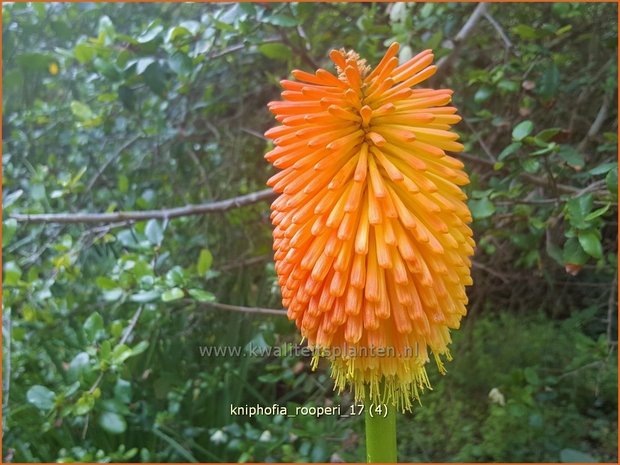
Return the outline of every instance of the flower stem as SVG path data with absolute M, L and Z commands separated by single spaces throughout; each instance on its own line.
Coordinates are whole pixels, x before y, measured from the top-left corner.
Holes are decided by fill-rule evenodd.
M 366 449 L 368 463 L 397 463 L 396 431 L 396 412 L 395 407 L 386 405 L 378 406 L 368 402 L 365 406 Z

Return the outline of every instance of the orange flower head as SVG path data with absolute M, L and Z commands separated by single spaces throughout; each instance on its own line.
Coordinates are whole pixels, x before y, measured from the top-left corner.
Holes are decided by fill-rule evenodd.
M 330 359 L 335 386 L 339 391 L 348 386 L 354 390 L 356 400 L 392 404 L 409 411 L 422 389 L 430 387 L 425 368 L 431 351 L 440 371 L 444 372 L 441 356 L 449 360 L 450 329 L 458 328 L 468 303 L 464 287 L 471 284 L 471 257 L 475 244 L 468 223 L 472 221 L 461 186 L 469 183 L 461 161 L 445 153 L 462 151 L 463 147 L 450 127 L 461 119 L 450 104 L 452 91 L 444 89 L 413 88 L 435 74 L 432 50 L 426 50 L 401 65 L 397 57 L 399 45 L 394 42 L 373 71 L 353 51 L 334 50 L 329 54 L 336 67 L 336 75 L 322 68 L 313 74 L 295 69 L 292 74 L 296 80 L 282 80 L 282 100 L 268 104 L 280 125 L 265 132 L 276 147 L 264 156 L 280 171 L 267 182 L 279 195 L 272 205 L 274 259 L 284 305 L 314 352 L 313 366 L 321 355 Z

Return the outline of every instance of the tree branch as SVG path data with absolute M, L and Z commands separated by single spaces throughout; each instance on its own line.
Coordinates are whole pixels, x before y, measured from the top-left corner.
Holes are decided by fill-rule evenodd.
M 479 3 L 463 26 L 452 40 L 455 44 L 452 52 L 448 55 L 441 58 L 437 63 L 437 71 L 433 79 L 434 81 L 438 81 L 442 79 L 444 74 L 450 67 L 453 62 L 458 56 L 462 48 L 463 44 L 475 28 L 481 17 L 486 13 L 487 9 L 486 3 Z
M 485 11 L 483 14 L 485 18 L 494 28 L 500 37 L 507 51 L 512 51 L 517 57 L 520 54 L 515 50 L 513 44 L 506 33 L 502 27 L 488 11 Z
M 489 160 L 477 157 L 473 155 L 465 153 L 461 153 L 456 156 L 458 157 L 471 162 L 489 167 L 493 167 L 494 163 Z M 518 176 L 540 186 L 545 187 L 550 185 L 550 183 L 547 179 L 539 177 L 523 172 L 519 172 Z M 557 184 L 556 186 L 559 192 L 566 194 L 574 194 L 580 191 L 580 188 L 575 187 L 563 184 Z
M 152 219 L 171 219 L 180 217 L 227 211 L 233 209 L 265 201 L 272 201 L 276 196 L 270 188 L 260 191 L 228 199 L 208 203 L 158 210 L 131 211 L 106 213 L 68 213 L 46 214 L 24 214 L 14 213 L 9 216 L 19 222 L 32 223 L 61 223 L 65 224 L 78 223 L 114 223 L 132 221 L 142 221 Z
M 107 224 L 126 223 L 134 221 L 143 221 L 151 219 L 159 219 L 168 220 L 180 217 L 222 212 L 265 201 L 272 201 L 277 196 L 270 188 L 241 196 L 213 202 L 159 210 L 130 211 L 106 213 L 63 213 L 41 214 L 26 214 L 12 213 L 9 217 L 24 223 L 83 224 L 96 224 L 103 223 Z M 460 153 L 459 157 L 468 161 L 490 167 L 495 164 L 490 160 L 482 159 L 467 153 Z M 545 186 L 550 185 L 548 180 L 526 173 L 520 173 L 519 176 L 536 185 Z M 557 184 L 558 193 L 575 194 L 580 192 L 580 188 L 563 184 Z
M 240 312 L 245 313 L 266 314 L 282 316 L 286 316 L 287 312 L 284 310 L 271 309 L 267 308 L 238 306 L 220 303 L 214 302 L 208 302 L 203 304 L 208 307 L 230 311 Z
M 582 151 L 586 148 L 588 141 L 596 136 L 602 127 L 604 122 L 606 119 L 609 111 L 611 100 L 610 93 L 606 93 L 603 98 L 601 106 L 594 121 L 588 131 L 586 135 L 580 143 L 578 147 L 579 150 Z

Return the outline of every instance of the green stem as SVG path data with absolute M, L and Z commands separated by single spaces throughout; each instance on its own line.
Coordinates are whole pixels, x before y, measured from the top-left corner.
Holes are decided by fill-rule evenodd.
M 394 406 L 379 406 L 366 403 L 365 408 L 365 417 L 366 439 L 367 463 L 397 463 L 396 431 L 396 411 Z

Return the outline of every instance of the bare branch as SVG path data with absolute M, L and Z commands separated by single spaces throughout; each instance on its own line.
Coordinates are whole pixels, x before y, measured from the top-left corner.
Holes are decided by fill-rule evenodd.
M 68 213 L 46 214 L 11 214 L 10 217 L 20 222 L 33 223 L 61 223 L 65 224 L 74 223 L 114 223 L 132 221 L 142 221 L 152 219 L 171 219 L 180 217 L 227 211 L 232 209 L 275 199 L 275 194 L 270 188 L 260 191 L 228 199 L 208 203 L 158 210 L 133 211 L 104 213 Z
M 210 307 L 230 311 L 240 312 L 245 313 L 266 314 L 282 316 L 286 316 L 287 312 L 284 310 L 271 309 L 267 308 L 238 306 L 220 303 L 214 302 L 208 302 L 203 305 Z
M 477 157 L 473 155 L 465 153 L 459 153 L 458 157 L 471 162 L 489 167 L 491 167 L 495 164 L 489 160 Z M 534 184 L 545 187 L 551 185 L 547 179 L 538 177 L 525 172 L 519 172 L 517 176 L 526 179 Z M 563 184 L 556 184 L 558 191 L 565 194 L 574 194 L 580 192 L 580 188 L 575 187 Z
M 483 14 L 485 18 L 494 28 L 502 40 L 506 49 L 513 52 L 517 56 L 519 56 L 518 52 L 514 48 L 513 44 L 506 33 L 502 27 L 497 21 L 491 14 L 490 12 L 486 11 Z
M 443 76 L 443 75 L 450 67 L 453 62 L 459 55 L 463 44 L 475 28 L 481 17 L 486 13 L 487 9 L 486 3 L 479 3 L 463 26 L 453 39 L 454 47 L 450 54 L 437 61 L 437 71 L 434 80 L 440 80 Z
M 132 145 L 139 140 L 144 137 L 141 135 L 137 135 L 130 139 L 117 149 L 104 163 L 89 182 L 85 190 L 86 192 L 90 192 L 99 178 L 101 177 L 103 173 L 111 163 L 115 161 L 120 155 Z
M 608 115 L 609 110 L 611 101 L 611 97 L 609 93 L 605 93 L 601 106 L 594 121 L 588 131 L 586 135 L 579 145 L 579 150 L 582 151 L 586 148 L 588 141 L 596 136 L 600 130 L 602 126 Z

